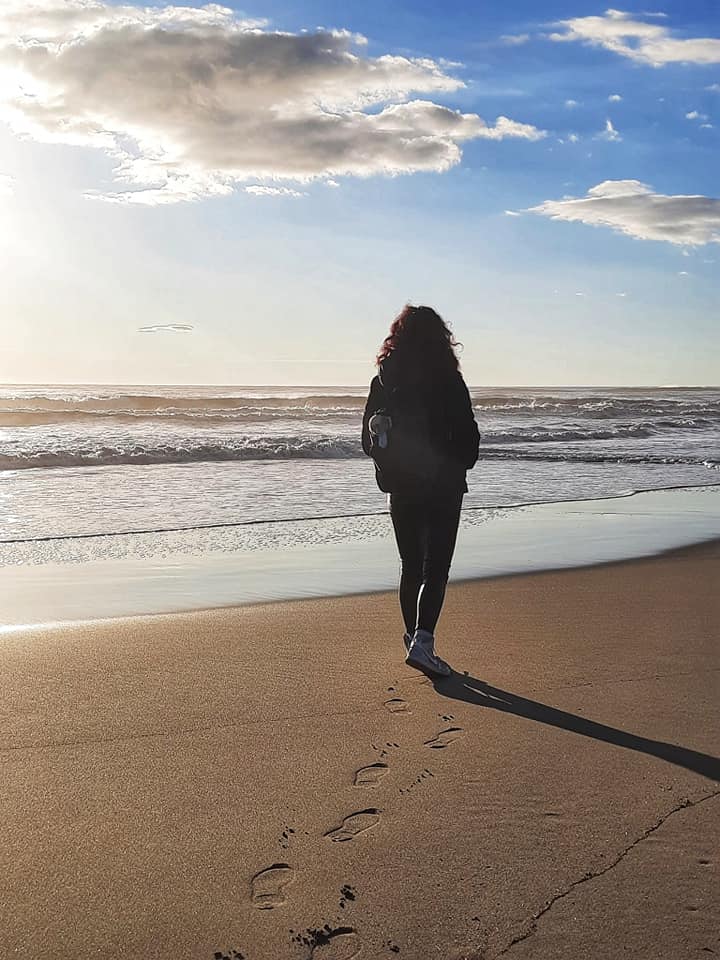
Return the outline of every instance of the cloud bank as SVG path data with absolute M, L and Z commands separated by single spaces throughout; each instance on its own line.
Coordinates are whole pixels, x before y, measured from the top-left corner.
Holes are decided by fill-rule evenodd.
M 582 17 L 559 21 L 555 26 L 562 28 L 562 32 L 554 32 L 549 35 L 551 40 L 560 42 L 575 41 L 606 49 L 635 61 L 658 67 L 671 63 L 720 64 L 720 38 L 677 38 L 667 26 L 632 18 L 633 14 L 615 9 L 607 9 L 603 15 Z M 646 18 L 658 15 L 645 14 Z
M 558 220 L 575 221 L 591 225 L 609 227 L 618 232 L 640 239 L 662 241 L 685 246 L 698 246 L 710 243 L 720 243 L 720 200 L 703 196 L 664 195 L 653 193 L 651 187 L 636 180 L 609 180 L 588 189 L 586 197 L 546 201 L 528 211 Z
M 0 114 L 17 133 L 42 141 L 95 146 L 116 157 L 115 179 L 123 189 L 93 196 L 111 201 L 158 204 L 231 193 L 236 184 L 256 180 L 305 182 L 316 178 L 408 174 L 421 171 L 443 171 L 460 162 L 462 142 L 474 139 L 543 138 L 543 130 L 501 116 L 491 126 L 475 114 L 464 114 L 433 102 L 431 96 L 449 94 L 465 85 L 442 64 L 429 59 L 386 55 L 372 58 L 363 55 L 365 39 L 338 29 L 296 34 L 273 31 L 262 21 L 240 19 L 232 10 L 215 4 L 199 7 L 109 5 L 99 0 L 3 0 L 0 16 Z

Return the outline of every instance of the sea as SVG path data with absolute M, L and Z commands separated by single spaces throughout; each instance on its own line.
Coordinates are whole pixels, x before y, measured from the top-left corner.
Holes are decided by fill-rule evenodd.
M 305 536 L 308 520 L 316 524 L 339 518 L 370 518 L 387 513 L 385 496 L 375 486 L 372 463 L 361 453 L 360 430 L 366 387 L 181 386 L 15 386 L 0 387 L 0 540 L 2 544 L 261 525 L 271 542 L 274 523 L 285 539 Z M 497 507 L 626 496 L 639 491 L 720 484 L 720 388 L 520 388 L 470 387 L 481 438 L 479 462 L 469 476 L 465 513 Z

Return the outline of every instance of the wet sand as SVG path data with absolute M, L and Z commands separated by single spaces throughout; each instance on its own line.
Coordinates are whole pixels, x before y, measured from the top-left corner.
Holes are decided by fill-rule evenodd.
M 639 958 L 677 960 L 720 954 L 720 544 L 712 543 L 655 558 L 591 568 L 469 582 L 451 586 L 438 633 L 440 651 L 459 672 L 435 686 L 402 664 L 400 623 L 394 596 L 386 594 L 296 601 L 13 632 L 1 638 L 0 956 L 63 960 L 97 957 L 134 960 L 287 960 L 522 958 Z

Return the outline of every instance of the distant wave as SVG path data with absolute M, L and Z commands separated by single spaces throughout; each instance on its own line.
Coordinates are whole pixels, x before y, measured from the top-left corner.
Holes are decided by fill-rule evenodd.
M 535 425 L 527 426 L 519 425 L 507 431 L 480 432 L 483 444 L 520 442 L 525 443 L 558 443 L 628 439 L 644 439 L 659 436 L 670 430 L 697 430 L 713 426 L 713 421 L 707 419 L 676 418 L 634 423 L 621 423 L 605 427 L 584 426 L 572 424 L 566 427 L 559 426 L 554 428 Z
M 6 399 L 0 399 L 0 426 L 14 427 L 68 424 L 163 422 L 192 426 L 206 426 L 266 422 L 280 419 L 301 420 L 316 419 L 329 420 L 361 417 L 365 399 L 348 395 L 320 395 L 295 398 L 273 396 L 245 398 L 222 397 L 212 398 L 121 395 L 114 397 L 85 397 L 81 399 L 57 398 L 41 396 Z
M 260 406 L 270 408 L 287 407 L 304 408 L 347 407 L 354 408 L 364 405 L 365 398 L 355 395 L 316 394 L 296 397 L 271 395 L 255 395 L 248 397 L 194 397 L 124 394 L 105 396 L 88 394 L 82 397 L 54 397 L 42 394 L 0 399 L 0 411 L 46 411 L 63 412 L 67 411 L 112 412 L 142 412 L 159 413 L 188 410 L 211 411 L 215 409 L 241 409 Z
M 138 444 L 126 447 L 102 447 L 95 449 L 75 449 L 23 454 L 0 454 L 0 470 L 13 470 L 37 468 L 81 467 L 135 464 L 170 464 L 204 462 L 307 459 L 345 459 L 363 456 L 359 442 L 345 441 L 333 438 L 287 440 L 254 441 L 243 444 L 200 444 L 192 446 L 155 445 L 149 446 Z
M 40 395 L 0 399 L 0 427 L 27 427 L 53 425 L 168 423 L 179 426 L 209 427 L 276 422 L 280 420 L 303 421 L 359 421 L 364 407 L 365 397 L 347 394 L 318 394 L 299 397 L 275 396 L 229 397 L 172 397 L 156 395 L 122 395 L 107 397 L 58 398 Z M 616 420 L 618 435 L 625 429 L 690 428 L 720 424 L 720 399 L 715 395 L 674 398 L 664 396 L 616 397 L 585 395 L 562 397 L 547 395 L 485 395 L 473 397 L 473 405 L 479 423 L 510 419 L 526 424 L 538 423 L 540 430 L 559 421 L 578 425 L 597 420 Z M 624 429 L 621 421 L 631 421 Z
M 294 438 L 290 440 L 255 440 L 239 443 L 180 445 L 152 445 L 136 444 L 120 447 L 81 448 L 11 454 L 0 454 L 0 471 L 48 468 L 91 467 L 138 464 L 172 464 L 233 461 L 293 460 L 337 460 L 362 458 L 363 454 L 359 441 L 333 438 Z M 501 438 L 483 438 L 479 459 L 532 461 L 655 464 L 689 464 L 718 468 L 720 460 L 709 456 L 655 454 L 651 452 L 632 453 L 625 451 L 613 452 L 611 448 L 593 450 L 591 446 L 579 447 L 535 447 L 535 443 L 548 442 L 548 436 L 542 436 L 515 446 L 501 446 Z
M 706 418 L 715 422 L 720 421 L 720 401 L 715 390 L 714 396 L 708 397 L 679 398 L 663 396 L 613 397 L 594 395 L 567 397 L 544 395 L 530 397 L 486 396 L 473 398 L 474 409 L 479 413 L 488 412 L 498 416 L 522 416 L 542 418 L 567 417 L 578 419 L 631 419 L 641 417 L 670 416 L 681 416 L 689 419 Z
M 90 409 L 59 411 L 31 410 L 0 411 L 0 427 L 14 427 L 56 425 L 102 425 L 167 424 L 192 427 L 228 426 L 286 420 L 306 421 L 311 419 L 326 421 L 353 419 L 359 420 L 361 412 L 340 407 L 310 409 L 306 407 L 290 407 L 276 408 L 248 407 L 243 409 L 186 410 L 169 408 L 152 412 L 140 410 L 94 410 Z
M 576 463 L 611 463 L 703 466 L 712 469 L 720 469 L 720 458 L 686 455 L 667 455 L 648 453 L 635 454 L 622 452 L 614 453 L 610 450 L 594 451 L 588 448 L 575 450 L 529 450 L 521 448 L 481 448 L 480 459 L 535 461 L 542 461 Z M 481 469 L 481 463 L 477 466 Z

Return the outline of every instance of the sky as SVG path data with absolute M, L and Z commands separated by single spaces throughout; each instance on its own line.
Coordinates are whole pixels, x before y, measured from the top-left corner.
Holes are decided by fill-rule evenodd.
M 7 383 L 364 384 L 391 319 L 406 302 L 431 304 L 451 325 L 462 346 L 465 379 L 477 385 L 707 385 L 720 383 L 720 164 L 720 10 L 715 0 L 682 0 L 614 9 L 581 0 L 479 2 L 423 0 L 258 0 L 243 6 L 111 3 L 104 0 L 3 0 L 0 10 L 0 380 Z

